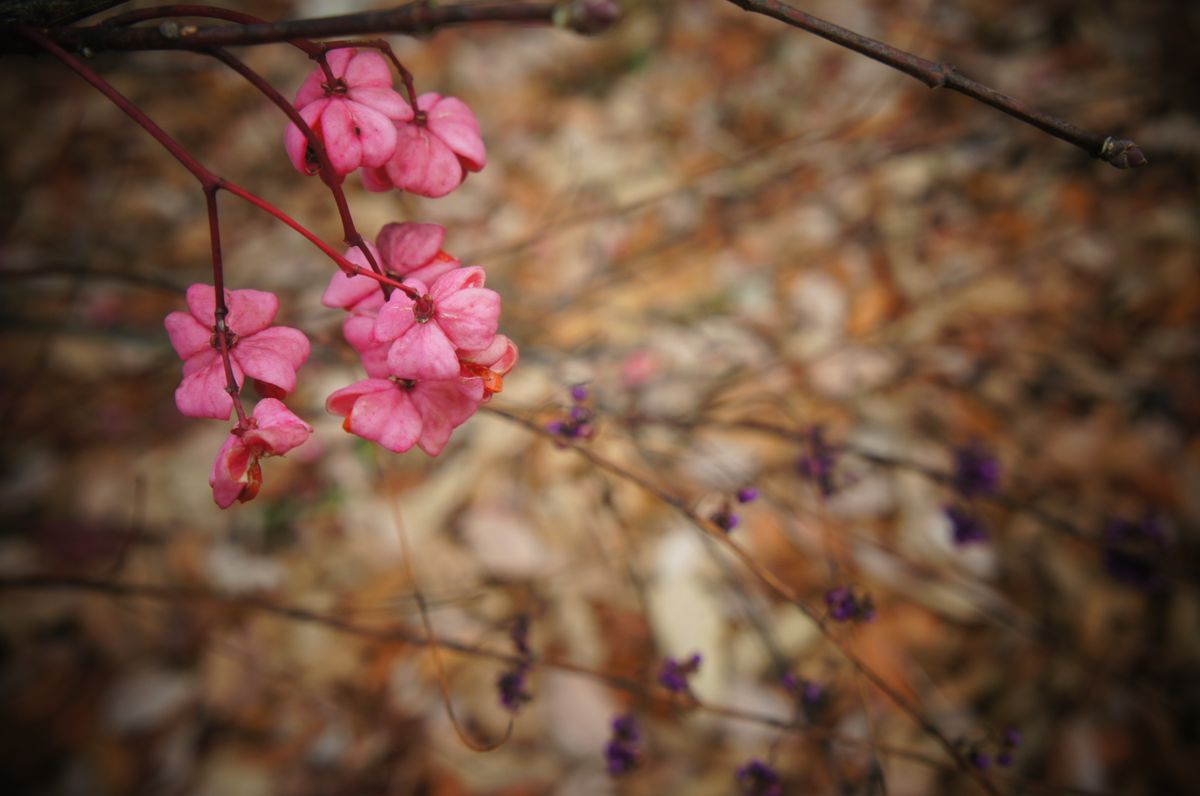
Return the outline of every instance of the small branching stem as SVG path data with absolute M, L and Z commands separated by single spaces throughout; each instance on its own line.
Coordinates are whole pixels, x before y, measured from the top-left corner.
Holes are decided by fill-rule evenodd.
M 774 573 L 756 561 L 752 555 L 712 521 L 701 516 L 679 497 L 595 452 L 591 447 L 553 435 L 531 419 L 492 405 L 485 405 L 480 409 L 517 424 L 538 435 L 553 439 L 556 444 L 581 456 L 594 466 L 638 487 L 688 520 L 703 533 L 726 548 L 764 585 L 778 597 L 793 605 L 814 624 L 830 644 L 862 675 L 926 733 L 938 743 L 960 770 L 972 778 L 991 796 L 999 796 L 999 792 L 991 781 L 968 761 L 956 744 L 917 706 L 861 659 L 846 640 L 835 633 L 822 613 L 805 602 L 798 592 Z

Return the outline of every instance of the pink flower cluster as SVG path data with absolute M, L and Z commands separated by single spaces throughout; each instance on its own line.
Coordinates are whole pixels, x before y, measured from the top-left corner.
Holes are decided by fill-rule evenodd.
M 187 289 L 188 312 L 171 312 L 164 321 L 172 345 L 183 360 L 183 379 L 175 394 L 176 406 L 187 416 L 228 420 L 234 409 L 234 396 L 230 391 L 230 377 L 239 394 L 247 374 L 254 379 L 260 393 L 268 396 L 258 403 L 251 416 L 239 421 L 220 450 L 209 478 L 215 500 L 222 508 L 254 498 L 261 484 L 260 458 L 270 455 L 281 455 L 304 442 L 313 430 L 277 400 L 296 388 L 296 370 L 307 360 L 311 346 L 302 332 L 293 328 L 270 326 L 280 306 L 276 295 L 258 290 L 224 290 L 225 319 L 219 324 L 216 318 L 216 290 L 211 286 L 195 284 Z
M 501 297 L 486 287 L 483 269 L 464 266 L 442 249 L 446 230 L 434 224 L 390 223 L 381 230 L 374 245 L 350 250 L 322 296 L 324 305 L 345 310 L 344 337 L 361 358 L 367 378 L 336 391 L 325 401 L 329 412 L 344 417 L 345 430 L 399 453 L 417 446 L 432 456 L 442 452 L 452 432 L 502 387 L 503 378 L 519 357 L 512 341 L 497 332 Z M 296 372 L 310 355 L 310 343 L 299 330 L 271 325 L 280 304 L 274 294 L 256 290 L 225 290 L 220 297 L 212 286 L 194 285 L 187 290 L 188 312 L 171 312 L 164 322 L 172 344 L 183 361 L 183 379 L 176 393 L 176 405 L 184 415 L 228 420 L 236 408 L 239 420 L 217 455 L 209 478 L 215 502 L 223 508 L 255 498 L 262 484 L 261 458 L 283 455 L 306 441 L 313 430 L 280 401 L 296 388 Z M 444 196 L 485 165 L 486 155 L 474 114 L 459 100 L 426 93 L 409 104 L 395 91 L 387 61 L 376 51 L 332 50 L 303 83 L 295 102 L 298 112 L 320 143 L 339 178 L 361 167 L 368 190 L 400 189 L 431 197 Z M 303 173 L 316 173 L 320 160 L 304 134 L 293 122 L 284 135 L 289 160 Z M 262 399 L 247 417 L 239 401 L 246 378 L 252 379 Z
M 436 199 L 451 192 L 463 182 L 469 172 L 481 171 L 487 160 L 478 122 L 470 109 L 458 99 L 429 92 L 407 103 L 395 89 L 387 62 L 379 52 L 349 48 L 331 51 L 326 57 L 329 75 L 319 65 L 307 78 L 296 95 L 295 106 L 325 148 L 334 170 L 341 177 L 362 167 L 364 187 L 374 192 L 397 189 Z M 294 166 L 304 174 L 314 174 L 319 169 L 316 156 L 298 125 L 291 123 L 285 133 L 285 147 Z
M 439 454 L 453 429 L 464 422 L 502 386 L 502 377 L 516 364 L 519 353 L 510 339 L 497 333 L 501 297 L 486 287 L 483 269 L 463 266 L 441 249 L 446 230 L 434 224 L 395 223 L 384 226 L 374 247 L 386 273 L 404 286 L 385 299 L 381 284 L 364 276 L 334 275 L 322 299 L 325 305 L 349 312 L 342 329 L 347 340 L 359 354 L 369 378 L 334 392 L 325 403 L 328 411 L 344 417 L 346 430 L 398 453 L 417 446 L 430 455 Z

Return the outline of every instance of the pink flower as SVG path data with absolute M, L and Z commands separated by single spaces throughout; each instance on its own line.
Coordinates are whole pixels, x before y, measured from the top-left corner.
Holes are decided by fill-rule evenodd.
M 394 153 L 383 168 L 366 169 L 363 173 L 364 186 L 371 191 L 384 191 L 395 188 L 431 198 L 441 197 L 451 192 L 465 180 L 467 173 L 481 170 L 486 165 L 486 152 L 476 117 L 466 104 L 455 98 L 429 93 L 418 97 L 418 105 L 421 115 L 402 121 L 396 125 L 397 136 Z
M 323 143 L 335 172 L 343 176 L 362 166 L 373 168 L 383 166 L 394 153 L 397 141 L 396 123 L 413 119 L 413 108 L 393 88 L 392 76 L 386 60 L 377 52 L 346 48 L 328 52 L 327 62 L 336 81 L 331 85 L 319 65 L 308 76 L 296 96 L 295 104 L 301 116 Z M 317 164 L 306 139 L 297 126 L 291 122 L 285 132 L 285 148 L 296 170 L 309 174 L 317 172 Z
M 440 225 L 408 222 L 398 223 L 394 222 L 384 225 L 376 239 L 377 246 L 382 254 L 387 271 L 405 280 L 416 280 L 428 285 L 447 272 L 461 265 L 460 261 L 443 251 L 446 229 Z
M 418 280 L 410 283 L 421 295 L 415 300 L 397 289 L 379 312 L 374 331 L 376 341 L 391 342 L 387 363 L 391 375 L 403 379 L 442 380 L 457 377 L 460 371 L 457 350 L 480 351 L 492 345 L 496 332 L 500 308 L 500 297 L 496 292 L 483 287 L 485 278 L 483 270 L 477 267 L 455 269 L 439 277 L 428 290 Z
M 255 497 L 260 489 L 262 481 L 259 459 L 265 456 L 283 455 L 306 441 L 313 429 L 290 411 L 278 399 L 266 398 L 257 404 L 245 428 L 234 430 L 225 441 L 216 458 L 209 480 L 215 502 L 222 508 L 227 508 L 236 501 L 246 502 Z
M 403 380 L 372 378 L 357 382 L 335 392 L 327 398 L 326 407 L 330 413 L 345 417 L 343 426 L 347 431 L 398 453 L 406 451 L 417 445 L 430 456 L 437 456 L 445 446 L 453 429 L 460 425 L 474 413 L 478 406 L 459 379 L 437 380 Z
M 285 395 L 295 388 L 297 370 L 306 360 L 310 352 L 310 344 L 302 332 L 293 328 L 269 326 L 278 311 L 278 299 L 274 294 L 256 290 L 225 290 L 230 363 L 237 386 L 241 388 L 247 375 L 273 390 Z M 188 288 L 186 298 L 189 312 L 172 312 L 165 318 L 165 326 L 173 347 L 183 360 L 183 379 L 175 394 L 177 406 L 183 415 L 227 420 L 233 408 L 233 399 L 226 391 L 226 377 L 215 330 L 215 290 L 211 285 L 194 284 Z
M 460 266 L 459 261 L 441 249 L 445 236 L 445 229 L 439 225 L 404 222 L 385 224 L 377 237 L 377 245 L 367 244 L 375 260 L 389 277 L 401 282 L 414 279 L 429 285 L 440 276 Z M 378 281 L 362 275 L 351 276 L 339 270 L 332 277 L 322 297 L 323 306 L 355 312 L 377 311 L 384 303 L 383 291 Z M 371 267 L 359 247 L 352 247 L 345 254 L 346 259 L 366 270 Z

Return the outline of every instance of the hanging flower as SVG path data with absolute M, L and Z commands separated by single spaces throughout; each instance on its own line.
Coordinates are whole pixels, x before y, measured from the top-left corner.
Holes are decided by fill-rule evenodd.
M 295 328 L 269 326 L 278 311 L 278 298 L 272 293 L 255 290 L 225 290 L 225 303 L 229 311 L 225 321 L 230 366 L 239 390 L 247 375 L 256 380 L 262 388 L 280 397 L 294 390 L 297 370 L 308 358 L 311 347 L 305 335 Z M 177 407 L 183 415 L 228 420 L 233 409 L 233 399 L 227 391 L 227 378 L 220 352 L 220 340 L 215 329 L 215 289 L 209 285 L 195 284 L 188 288 L 186 298 L 189 312 L 171 312 L 164 321 L 172 346 L 184 362 L 183 379 L 175 394 Z

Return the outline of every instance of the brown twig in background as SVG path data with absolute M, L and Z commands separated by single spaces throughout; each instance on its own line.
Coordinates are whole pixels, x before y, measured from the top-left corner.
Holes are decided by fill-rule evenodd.
M 364 625 L 339 617 L 255 596 L 232 596 L 197 587 L 171 587 L 80 577 L 32 574 L 0 576 L 0 591 L 54 591 L 79 592 L 116 598 L 145 599 L 169 604 L 206 603 L 273 616 L 283 620 L 319 626 L 338 633 L 371 641 L 404 643 L 419 647 L 431 645 L 431 639 L 415 631 L 394 625 L 382 626 Z M 722 717 L 804 734 L 853 748 L 872 748 L 882 754 L 904 759 L 939 770 L 954 771 L 955 767 L 922 752 L 885 743 L 872 744 L 864 739 L 835 732 L 824 727 L 798 723 L 750 710 L 707 702 L 689 694 L 687 708 Z M 547 656 L 524 656 L 495 650 L 452 639 L 438 638 L 437 643 L 440 647 L 465 655 L 510 664 L 522 662 L 596 680 L 614 689 L 626 692 L 663 706 L 680 706 L 679 697 L 659 689 L 647 688 L 630 678 Z M 1079 796 L 1109 796 L 1109 792 L 1031 782 L 997 772 L 992 775 L 1004 781 L 1020 785 L 1024 792 L 1075 794 Z
M 728 0 L 743 10 L 764 15 L 806 31 L 905 73 L 932 88 L 945 88 L 956 91 L 997 109 L 1082 149 L 1093 157 L 1101 159 L 1120 169 L 1143 166 L 1148 159 L 1133 141 L 1088 132 L 1052 115 L 1031 108 L 1023 102 L 964 76 L 951 65 L 943 62 L 934 62 L 813 16 L 777 0 Z
M 833 632 L 819 612 L 802 599 L 797 591 L 760 563 L 743 547 L 729 538 L 728 534 L 709 520 L 702 517 L 681 498 L 593 451 L 590 447 L 558 438 L 530 418 L 493 405 L 483 405 L 482 410 L 519 425 L 543 437 L 553 437 L 556 443 L 581 456 L 598 468 L 638 487 L 683 516 L 705 535 L 725 547 L 770 591 L 799 610 L 858 673 L 863 676 L 942 748 L 962 772 L 973 779 L 985 791 L 993 796 L 1000 796 L 993 783 L 968 761 L 961 751 L 933 720 L 875 671 L 851 648 L 849 643 Z

